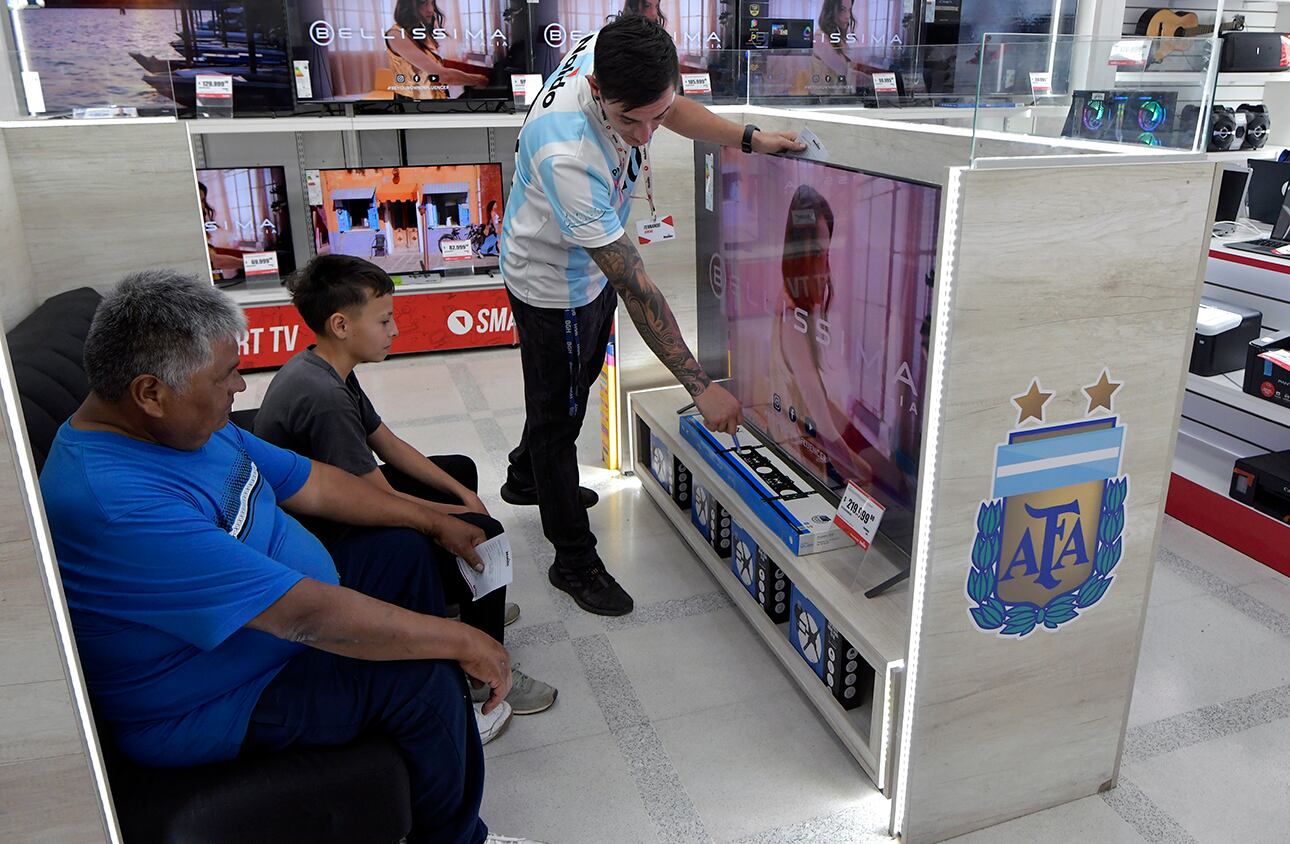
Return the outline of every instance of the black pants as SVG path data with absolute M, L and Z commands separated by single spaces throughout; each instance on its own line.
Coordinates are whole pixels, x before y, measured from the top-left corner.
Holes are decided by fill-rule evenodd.
M 408 843 L 480 844 L 488 833 L 478 815 L 484 782 L 483 751 L 464 675 L 458 663 L 440 660 L 368 661 L 343 657 L 311 648 L 293 657 L 263 691 L 253 711 L 242 747 L 248 753 L 279 750 L 292 745 L 339 745 L 372 731 L 382 731 L 393 738 L 408 768 L 412 803 L 413 828 Z M 395 528 L 368 530 L 363 541 L 350 542 L 332 554 L 343 583 L 370 596 L 425 614 L 443 616 L 443 593 L 429 543 L 416 530 Z
M 502 587 L 475 601 L 457 566 L 455 555 L 426 539 L 439 574 L 447 601 L 460 607 L 462 622 L 483 632 L 500 642 L 504 642 L 506 588 Z M 382 466 L 381 470 L 392 487 L 399 492 L 437 503 L 460 504 L 459 500 L 435 489 L 391 466 Z M 476 465 L 470 457 L 461 455 L 430 456 L 435 464 L 455 480 L 472 491 L 478 492 L 478 474 Z M 347 531 L 342 538 L 325 543 L 334 556 L 345 551 L 346 545 L 351 542 L 364 543 L 373 528 L 356 528 Z M 504 528 L 497 520 L 481 514 L 467 513 L 455 517 L 480 527 L 490 539 L 502 533 Z
M 596 539 L 591 531 L 586 509 L 580 500 L 576 441 L 584 421 L 589 392 L 602 370 L 613 321 L 616 300 L 612 287 L 607 285 L 600 295 L 588 304 L 574 310 L 567 329 L 565 310 L 532 307 L 508 292 L 519 338 L 525 397 L 526 420 L 519 445 L 509 454 L 508 483 L 523 488 L 536 488 L 544 533 L 555 549 L 555 564 L 569 568 L 584 568 L 597 564 Z

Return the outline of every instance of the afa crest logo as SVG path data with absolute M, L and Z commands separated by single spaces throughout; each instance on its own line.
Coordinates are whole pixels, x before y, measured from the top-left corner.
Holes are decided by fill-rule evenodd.
M 1084 388 L 1090 402 L 1084 420 L 1044 427 L 1044 407 L 1052 397 L 1033 380 L 1029 391 L 1012 399 L 1021 409 L 1017 427 L 996 450 L 992 497 L 980 504 L 966 589 L 972 619 L 979 629 L 1021 639 L 1040 627 L 1053 631 L 1078 617 L 1104 597 L 1113 582 L 1113 572 L 1121 557 L 1129 479 L 1120 475 L 1125 429 L 1112 414 L 1112 397 L 1119 387 L 1104 370 L 1098 383 Z M 1033 417 L 1041 427 L 1021 427 Z

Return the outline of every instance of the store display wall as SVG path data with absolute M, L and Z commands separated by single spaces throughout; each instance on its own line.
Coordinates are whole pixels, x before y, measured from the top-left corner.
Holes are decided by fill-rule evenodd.
M 5 138 L 0 134 L 0 253 L 6 257 L 5 281 L 0 286 L 0 320 L 5 328 L 12 327 L 35 308 L 36 301 L 32 283 L 32 270 L 25 241 L 18 199 L 14 186 Z

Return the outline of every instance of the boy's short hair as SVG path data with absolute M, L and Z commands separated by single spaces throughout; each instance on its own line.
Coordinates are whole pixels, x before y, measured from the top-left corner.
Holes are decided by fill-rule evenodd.
M 325 333 L 328 320 L 335 313 L 363 305 L 370 299 L 394 293 L 394 284 L 390 276 L 378 266 L 361 258 L 344 255 L 322 255 L 313 259 L 288 279 L 287 285 L 292 295 L 292 302 L 310 329 L 320 335 Z

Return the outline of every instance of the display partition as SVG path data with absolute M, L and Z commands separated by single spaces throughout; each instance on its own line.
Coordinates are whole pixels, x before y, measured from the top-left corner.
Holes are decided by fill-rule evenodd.
M 724 110 L 731 119 L 771 130 L 813 130 L 837 164 L 940 185 L 942 202 L 910 581 L 873 600 L 861 594 L 901 563 L 881 543 L 863 555 L 857 547 L 801 558 L 772 536 L 682 432 L 673 407 L 685 403 L 681 394 L 635 391 L 667 383 L 628 320 L 620 320 L 619 357 L 632 450 L 625 461 L 735 601 L 877 785 L 892 797 L 892 831 L 910 842 L 932 842 L 1107 790 L 1117 779 L 1202 275 L 1204 233 L 1214 210 L 1215 166 L 1191 153 L 810 112 L 749 107 Z M 804 596 L 847 636 L 878 679 L 862 715 L 840 708 L 785 640 L 787 631 L 762 618 L 724 561 L 697 535 L 653 476 L 646 434 L 658 434 L 736 523 L 753 520 L 755 537 Z M 686 337 L 698 334 L 688 292 L 712 279 L 695 255 L 696 210 L 672 208 L 680 241 L 643 248 L 646 264 L 677 308 Z M 654 160 L 656 183 L 694 191 L 697 208 L 707 201 L 704 168 L 687 142 L 661 134 Z M 883 628 L 907 612 L 906 629 Z

